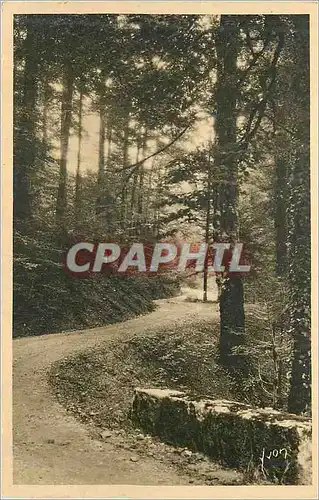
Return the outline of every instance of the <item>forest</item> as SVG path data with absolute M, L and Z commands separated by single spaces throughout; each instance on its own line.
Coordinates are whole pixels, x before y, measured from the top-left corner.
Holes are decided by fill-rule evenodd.
M 309 15 L 192 15 L 110 14 L 32 15 L 15 15 L 14 26 L 14 149 L 13 153 L 14 225 L 14 287 L 13 336 L 22 337 L 101 326 L 153 311 L 153 300 L 177 295 L 179 288 L 189 277 L 171 273 L 154 276 L 91 276 L 76 280 L 65 273 L 61 259 L 65 251 L 77 241 L 116 242 L 127 247 L 136 241 L 147 244 L 162 241 L 244 242 L 253 270 L 245 277 L 233 275 L 218 277 L 219 305 L 218 345 L 220 362 L 228 372 L 244 381 L 252 377 L 263 389 L 265 381 L 271 406 L 299 414 L 310 414 L 311 407 L 310 283 L 311 279 L 310 196 L 310 126 Z M 263 339 L 247 332 L 246 304 L 253 304 L 254 323 L 263 325 Z M 205 270 L 199 277 L 207 297 L 210 281 Z M 258 361 L 267 357 L 267 373 L 260 374 Z

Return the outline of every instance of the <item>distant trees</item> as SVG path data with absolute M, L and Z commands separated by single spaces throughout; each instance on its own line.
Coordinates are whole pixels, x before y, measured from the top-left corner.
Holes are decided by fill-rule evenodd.
M 210 57 L 212 42 L 210 28 L 202 25 L 200 16 L 40 15 L 15 16 L 14 29 L 14 97 L 14 224 L 15 326 L 24 333 L 37 328 L 51 328 L 72 317 L 77 307 L 72 297 L 74 290 L 73 281 L 66 276 L 62 268 L 63 250 L 76 238 L 111 239 L 126 243 L 136 238 L 151 242 L 160 234 L 159 201 L 163 188 L 161 174 L 166 159 L 155 152 L 183 137 L 186 130 L 190 129 L 195 118 L 194 108 L 203 92 L 211 66 Z M 83 169 L 83 142 L 92 131 L 86 129 L 85 120 L 89 113 L 99 113 L 100 127 L 98 170 L 88 172 Z M 74 174 L 69 170 L 70 143 L 77 148 Z M 101 307 L 98 297 L 100 286 L 96 281 L 96 293 L 91 294 L 94 307 Z M 77 311 L 79 318 L 83 317 L 82 311 Z

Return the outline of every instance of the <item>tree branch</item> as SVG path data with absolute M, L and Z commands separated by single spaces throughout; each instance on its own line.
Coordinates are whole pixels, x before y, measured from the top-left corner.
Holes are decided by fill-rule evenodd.
M 262 119 L 265 113 L 267 103 L 269 99 L 271 91 L 275 83 L 277 74 L 277 63 L 284 45 L 284 32 L 278 32 L 279 39 L 273 58 L 269 71 L 271 78 L 270 82 L 266 90 L 263 98 L 251 112 L 247 127 L 245 136 L 241 139 L 240 143 L 245 150 L 251 140 L 256 134 Z M 258 112 L 258 117 L 255 124 L 251 130 L 252 121 Z
M 271 121 L 276 127 L 280 128 L 285 131 L 290 135 L 295 138 L 297 138 L 297 136 L 295 132 L 279 123 L 278 122 L 276 119 L 265 113 L 264 112 L 264 117 Z
M 253 52 L 253 58 L 251 62 L 248 67 L 244 71 L 241 77 L 238 82 L 238 84 L 242 84 L 250 70 L 254 67 L 261 56 L 262 56 L 268 46 L 270 42 L 270 38 L 268 38 L 265 42 L 262 49 L 258 52 Z
M 153 157 L 158 155 L 166 150 L 176 142 L 191 126 L 191 124 L 188 124 L 171 142 L 166 145 L 155 152 L 133 164 L 129 165 L 117 170 L 117 172 L 121 172 L 121 171 L 130 169 L 134 169 Z

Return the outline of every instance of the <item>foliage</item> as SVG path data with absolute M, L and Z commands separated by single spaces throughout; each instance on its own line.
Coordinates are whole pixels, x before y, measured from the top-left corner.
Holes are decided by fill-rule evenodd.
M 153 242 L 165 237 L 178 239 L 182 234 L 203 236 L 206 241 L 244 241 L 254 270 L 243 283 L 239 277 L 225 277 L 220 286 L 220 357 L 231 373 L 235 360 L 249 384 L 249 360 L 262 344 L 251 345 L 245 323 L 244 296 L 262 306 L 266 342 L 279 353 L 277 339 L 285 343 L 283 372 L 291 371 L 289 410 L 301 413 L 310 408 L 310 199 L 309 106 L 309 19 L 303 15 L 133 15 L 91 14 L 87 15 L 18 15 L 14 24 L 14 335 L 24 335 L 91 326 L 122 320 L 132 315 L 151 310 L 151 299 L 173 293 L 177 285 L 152 278 L 92 278 L 76 281 L 65 274 L 61 265 L 61 255 L 70 244 L 80 238 L 129 244 L 134 241 Z M 83 169 L 83 143 L 93 134 L 83 126 L 88 115 L 94 115 L 99 123 L 96 165 L 89 171 Z M 213 112 L 215 137 L 191 148 L 191 137 L 203 116 L 208 117 Z M 76 172 L 70 173 L 70 142 L 75 139 L 77 144 Z M 277 405 L 287 392 L 286 388 L 272 400 Z M 286 315 L 286 303 L 278 300 L 279 293 L 287 297 L 288 311 Z M 274 365 L 270 383 L 279 378 Z M 234 347 L 247 357 L 234 357 Z

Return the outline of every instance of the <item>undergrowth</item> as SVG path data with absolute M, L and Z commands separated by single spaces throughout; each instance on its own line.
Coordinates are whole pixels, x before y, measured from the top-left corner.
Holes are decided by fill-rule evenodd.
M 219 326 L 216 322 L 195 321 L 167 329 L 148 332 L 147 336 L 136 335 L 127 341 L 120 340 L 106 341 L 101 347 L 85 351 L 62 360 L 53 365 L 49 374 L 49 378 L 59 400 L 66 408 L 86 422 L 91 421 L 102 427 L 130 427 L 129 413 L 131 406 L 134 387 L 156 387 L 183 390 L 197 397 L 205 396 L 214 399 L 225 399 L 249 403 L 258 406 L 267 406 L 269 402 L 263 393 L 252 373 L 251 379 L 245 381 L 231 377 L 219 363 L 217 353 Z M 247 320 L 247 331 L 249 336 L 263 336 L 254 318 L 249 316 Z M 267 371 L 268 360 L 263 353 L 260 360 Z
M 13 337 L 36 335 L 78 329 L 97 327 L 118 322 L 124 321 L 134 316 L 151 312 L 154 308 L 153 300 L 174 296 L 179 293 L 179 283 L 175 280 L 166 276 L 155 276 L 151 278 L 135 276 L 94 276 L 84 279 L 75 279 L 66 275 L 62 268 L 49 268 L 49 273 L 44 265 L 37 268 L 25 268 L 15 265 L 13 332 Z

